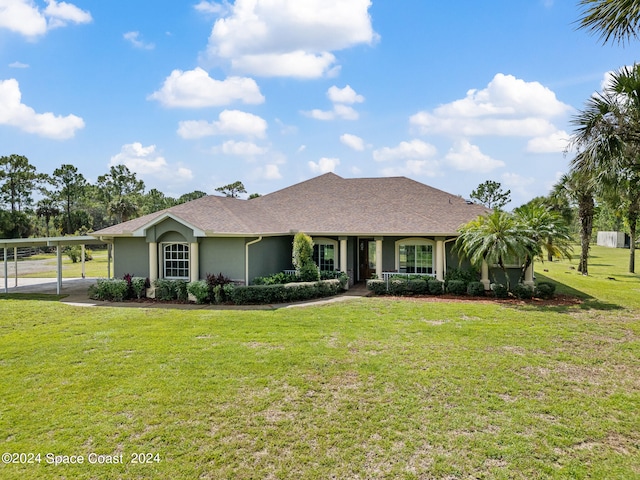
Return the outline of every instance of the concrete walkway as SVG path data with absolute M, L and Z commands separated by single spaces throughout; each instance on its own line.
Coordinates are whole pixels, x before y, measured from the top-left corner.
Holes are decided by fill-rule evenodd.
M 177 304 L 158 302 L 113 302 L 92 300 L 88 296 L 88 288 L 95 283 L 98 278 L 63 278 L 61 295 L 67 295 L 59 301 L 68 305 L 93 307 L 100 306 L 140 308 L 154 308 L 216 310 L 271 310 L 283 308 L 297 308 L 335 303 L 365 297 L 371 295 L 364 284 L 358 284 L 352 287 L 347 291 L 337 296 L 287 304 L 251 305 L 200 305 L 191 303 Z M 56 294 L 56 278 L 19 278 L 17 288 L 14 278 L 9 278 L 9 286 L 8 293 L 21 293 Z M 4 285 L 4 279 L 0 276 L 0 285 Z M 3 288 L 0 293 L 5 293 Z

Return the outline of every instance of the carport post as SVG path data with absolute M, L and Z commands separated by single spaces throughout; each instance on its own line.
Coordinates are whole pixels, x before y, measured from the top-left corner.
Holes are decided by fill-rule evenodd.
M 15 283 L 15 287 L 19 286 L 18 285 L 18 248 L 14 246 L 14 271 Z
M 58 243 L 57 246 L 56 250 L 57 256 L 57 294 L 60 295 L 62 286 L 62 247 L 60 243 Z
M 86 245 L 82 244 L 81 249 L 81 257 L 82 273 L 82 277 L 84 280 L 85 276 L 85 246 Z
M 4 248 L 4 272 L 5 294 L 8 294 L 8 269 L 7 256 L 8 250 L 6 246 Z

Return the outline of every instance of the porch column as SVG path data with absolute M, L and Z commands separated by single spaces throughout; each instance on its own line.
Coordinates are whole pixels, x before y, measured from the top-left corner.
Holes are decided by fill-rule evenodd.
M 150 242 L 149 245 L 149 279 L 151 283 L 158 279 L 158 247 L 157 242 Z
M 436 279 L 440 281 L 444 281 L 444 260 L 445 254 L 444 243 L 443 239 L 438 238 L 436 242 L 436 258 L 435 256 L 436 264 Z
M 111 279 L 111 270 L 112 250 L 112 244 L 110 243 L 108 244 L 107 245 L 107 279 Z
M 534 275 L 533 263 L 531 263 L 531 265 L 525 270 L 524 285 L 531 287 L 535 286 L 534 277 L 533 279 Z
M 383 260 L 382 249 L 383 240 L 382 237 L 375 237 L 376 247 L 376 275 L 378 279 L 382 279 L 382 274 L 383 270 L 382 265 Z
M 340 271 L 347 273 L 347 238 L 345 237 L 340 237 L 339 239 L 340 243 L 339 247 L 340 251 Z
M 190 280 L 195 281 L 199 280 L 199 246 L 198 242 L 190 243 Z
M 489 270 L 487 262 L 483 260 L 481 268 L 481 283 L 483 283 L 485 291 L 491 290 L 490 289 Z

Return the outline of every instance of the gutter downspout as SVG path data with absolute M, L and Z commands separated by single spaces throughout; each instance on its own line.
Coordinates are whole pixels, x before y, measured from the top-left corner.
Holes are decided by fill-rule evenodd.
M 249 286 L 249 246 L 256 244 L 262 241 L 263 237 L 261 234 L 257 239 L 252 241 L 245 244 L 245 285 Z

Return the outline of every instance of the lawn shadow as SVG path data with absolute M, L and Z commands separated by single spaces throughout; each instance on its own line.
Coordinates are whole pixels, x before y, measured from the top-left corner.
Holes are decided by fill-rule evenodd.
M 0 300 L 19 300 L 42 301 L 59 301 L 69 295 L 66 294 L 59 295 L 57 294 L 29 293 L 28 293 L 0 293 Z
M 585 310 L 599 310 L 606 311 L 621 310 L 625 308 L 620 305 L 608 302 L 604 302 L 582 291 L 576 289 L 568 285 L 536 272 L 536 282 L 544 281 L 552 283 L 556 285 L 556 295 L 564 295 L 577 298 L 582 301 L 578 305 L 579 308 Z M 574 305 L 545 305 L 547 306 L 533 307 L 535 308 L 547 311 L 565 312 L 576 306 Z

